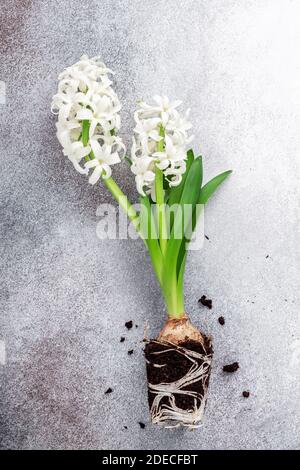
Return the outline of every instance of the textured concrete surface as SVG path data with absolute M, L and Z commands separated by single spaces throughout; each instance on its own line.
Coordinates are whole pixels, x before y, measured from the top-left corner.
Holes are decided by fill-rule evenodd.
M 5 343 L 6 357 L 0 361 L 1 399 L 1 447 L 19 449 L 61 449 L 82 448 L 129 449 L 300 449 L 300 399 L 299 238 L 300 116 L 300 5 L 298 0 L 154 0 L 150 1 L 6 0 L 1 3 L 1 79 L 6 85 L 6 104 L 0 104 L 1 148 L 1 301 L 0 333 L 1 351 Z M 191 105 L 197 148 L 204 154 L 207 178 L 224 169 L 234 168 L 234 174 L 206 209 L 206 232 L 209 237 L 202 251 L 190 255 L 186 279 L 186 306 L 195 324 L 214 336 L 215 358 L 204 428 L 193 432 L 155 429 L 148 422 L 145 374 L 141 343 L 145 324 L 148 320 L 152 336 L 159 331 L 166 311 L 142 244 L 137 241 L 100 241 L 96 236 L 98 203 L 112 200 L 103 188 L 92 188 L 63 157 L 55 135 L 54 120 L 49 111 L 51 98 L 56 88 L 56 77 L 63 67 L 76 61 L 82 53 L 99 54 L 116 72 L 116 88 L 124 104 L 122 132 L 128 145 L 133 126 L 132 112 L 136 98 L 164 92 Z M 115 176 L 134 201 L 136 195 L 132 178 L 125 163 L 116 169 Z M 224 376 L 222 365 L 237 360 L 241 367 L 236 374 Z M 214 309 L 210 311 L 196 304 L 203 293 L 213 298 Z M 127 332 L 123 324 L 132 318 L 139 327 Z M 216 319 L 222 314 L 227 322 L 222 328 Z M 251 390 L 248 400 L 241 396 L 243 390 Z M 111 395 L 103 395 L 108 386 L 115 390 Z M 138 426 L 138 420 L 147 423 L 144 431 Z M 135 354 L 128 357 L 127 350 L 132 348 Z M 127 339 L 120 345 L 121 334 Z

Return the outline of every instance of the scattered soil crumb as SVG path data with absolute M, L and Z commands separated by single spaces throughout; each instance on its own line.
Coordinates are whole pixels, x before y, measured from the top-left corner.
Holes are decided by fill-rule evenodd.
M 128 355 L 132 355 L 134 351 L 132 350 L 128 350 Z
M 113 392 L 113 389 L 112 388 L 108 388 L 105 392 L 105 394 L 109 394 Z
M 142 422 L 137 423 L 139 424 L 141 429 L 144 429 L 146 425 Z
M 212 300 L 207 298 L 204 294 L 198 301 L 200 303 L 204 306 L 209 307 L 207 308 L 212 309 Z
M 223 371 L 228 373 L 232 373 L 236 372 L 239 368 L 239 364 L 238 362 L 234 362 L 234 363 L 226 365 L 223 367 Z
M 242 395 L 243 395 L 244 398 L 248 398 L 250 396 L 250 392 L 248 391 L 243 391 Z
M 136 323 L 135 327 L 138 328 L 138 325 Z
M 223 316 L 220 316 L 218 319 L 219 324 L 223 326 L 225 324 L 225 320 Z
M 121 343 L 125 341 L 125 337 L 121 337 L 120 340 Z
M 125 427 L 123 428 L 127 430 L 129 428 L 127 426 L 123 426 Z
M 209 238 L 206 234 L 205 237 L 208 241 L 209 239 Z
M 130 321 L 129 321 L 125 323 L 125 327 L 129 330 L 133 327 L 133 323 L 131 319 Z
M 269 257 L 269 255 L 266 255 L 266 259 L 270 258 Z

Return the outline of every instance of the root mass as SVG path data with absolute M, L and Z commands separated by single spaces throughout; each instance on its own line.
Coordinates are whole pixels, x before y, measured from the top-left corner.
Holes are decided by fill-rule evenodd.
M 152 422 L 156 424 L 162 424 L 166 427 L 173 427 L 181 425 L 191 427 L 198 427 L 202 422 L 206 401 L 213 352 L 210 338 L 202 336 L 202 342 L 187 340 L 177 345 L 164 341 L 152 340 L 147 343 L 145 349 L 145 355 L 147 364 L 148 392 L 149 404 Z

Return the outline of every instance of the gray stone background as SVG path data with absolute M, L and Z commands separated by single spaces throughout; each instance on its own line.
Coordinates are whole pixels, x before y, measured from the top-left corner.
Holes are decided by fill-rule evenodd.
M 1 390 L 1 449 L 70 449 L 74 448 L 131 449 L 300 449 L 300 398 L 299 241 L 300 112 L 300 0 L 153 0 L 149 1 L 67 0 L 6 0 L 1 3 L 1 79 L 6 85 L 6 104 L 0 104 L 1 136 L 1 293 L 0 341 L 6 346 L 6 364 L 0 364 Z M 205 156 L 206 179 L 225 169 L 234 168 L 234 173 L 207 207 L 205 231 L 209 238 L 202 251 L 190 254 L 186 277 L 186 308 L 195 324 L 214 336 L 215 357 L 204 427 L 197 431 L 157 429 L 149 424 L 142 343 L 144 326 L 148 321 L 153 336 L 161 329 L 165 314 L 163 302 L 141 241 L 100 241 L 96 236 L 98 204 L 113 201 L 103 187 L 91 187 L 63 156 L 55 135 L 55 119 L 50 113 L 50 103 L 57 86 L 57 75 L 65 66 L 74 63 L 83 53 L 98 54 L 116 72 L 115 87 L 122 101 L 122 134 L 129 147 L 133 125 L 132 115 L 136 99 L 164 93 L 183 100 L 192 110 L 196 149 Z M 137 199 L 134 184 L 126 164 L 115 167 L 114 176 L 133 201 Z M 241 367 L 235 375 L 224 375 L 222 365 L 237 360 Z M 213 311 L 198 307 L 197 300 L 204 293 L 213 299 Z M 128 333 L 123 325 L 130 318 L 139 326 Z M 224 328 L 217 323 L 219 314 L 227 319 Z M 249 399 L 242 398 L 242 390 L 251 390 Z M 108 386 L 115 390 L 111 395 L 103 395 Z M 146 423 L 145 430 L 139 428 L 138 420 Z M 126 342 L 118 342 L 124 333 Z

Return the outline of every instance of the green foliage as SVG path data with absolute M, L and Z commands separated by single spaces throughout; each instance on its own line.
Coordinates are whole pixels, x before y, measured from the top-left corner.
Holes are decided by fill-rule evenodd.
M 139 227 L 141 234 L 147 245 L 153 267 L 159 281 L 161 284 L 162 268 L 162 255 L 158 239 L 158 235 L 151 204 L 149 197 L 145 196 L 146 197 L 140 197 L 141 210 L 140 215 L 140 227 Z
M 188 227 L 191 221 L 188 213 L 187 218 L 185 221 L 184 205 L 191 205 L 193 209 L 195 208 L 200 195 L 202 176 L 202 163 L 200 158 L 193 160 L 193 161 L 186 177 L 179 203 L 178 210 L 176 212 L 172 229 L 168 242 L 165 257 L 165 268 L 163 274 L 163 282 L 168 282 L 168 278 L 170 275 L 177 276 L 177 272 L 180 268 L 185 253 L 184 249 L 180 249 L 184 243 L 184 237 L 180 238 L 177 238 L 178 234 L 184 233 L 184 227 Z M 193 216 L 190 213 L 190 218 Z
M 171 206 L 175 204 L 179 203 L 186 179 L 194 159 L 194 153 L 192 149 L 191 149 L 187 152 L 186 171 L 182 176 L 182 180 L 180 184 L 180 185 L 173 187 L 170 189 L 170 194 L 168 200 L 168 205 Z
M 212 195 L 232 171 L 227 171 L 215 177 L 203 186 L 203 168 L 201 156 L 195 158 L 193 151 L 189 150 L 187 154 L 186 171 L 183 176 L 180 185 L 169 189 L 165 180 L 160 183 L 159 203 L 155 205 L 149 196 L 141 197 L 140 232 L 146 231 L 144 239 L 149 251 L 153 267 L 161 286 L 168 309 L 169 317 L 180 317 L 184 312 L 183 292 L 184 274 L 187 255 L 187 247 L 192 234 L 196 227 L 199 212 L 197 206 L 206 204 Z M 164 210 L 169 212 L 172 207 L 167 240 L 165 232 L 161 230 L 162 220 L 161 212 L 153 213 L 153 207 L 158 206 L 162 210 L 162 195 L 164 202 Z M 185 205 L 190 205 L 191 210 L 186 213 Z M 190 237 L 185 236 L 188 230 Z
M 200 195 L 199 202 L 201 204 L 206 204 L 210 198 L 216 190 L 221 184 L 232 172 L 232 170 L 228 170 L 228 171 L 222 173 L 212 179 L 202 187 Z

